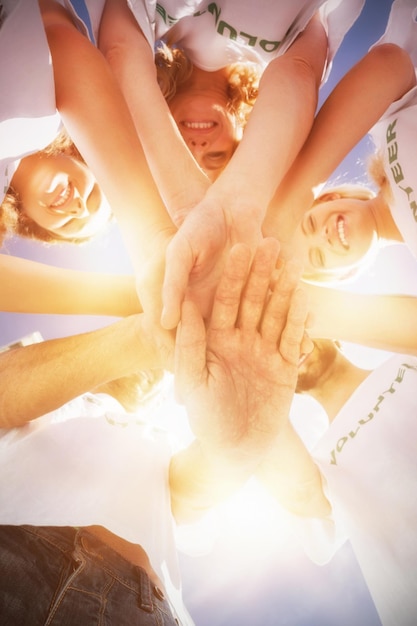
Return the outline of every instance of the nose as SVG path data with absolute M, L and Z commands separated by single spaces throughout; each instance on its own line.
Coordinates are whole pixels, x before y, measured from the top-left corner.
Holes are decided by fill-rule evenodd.
M 332 244 L 331 243 L 331 241 L 329 227 L 327 223 L 324 223 L 321 228 L 317 230 L 318 240 L 324 243 Z
M 193 137 L 188 140 L 189 145 L 194 148 L 204 148 L 208 146 L 209 144 L 207 138 L 203 138 Z
M 83 218 L 89 215 L 89 211 L 88 211 L 86 203 L 82 197 L 76 196 L 73 200 L 68 209 L 67 213 L 78 219 Z

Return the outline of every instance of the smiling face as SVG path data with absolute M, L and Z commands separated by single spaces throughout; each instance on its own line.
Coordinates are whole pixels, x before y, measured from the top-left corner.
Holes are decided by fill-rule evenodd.
M 242 136 L 242 129 L 238 123 L 237 118 L 227 109 L 227 98 L 224 93 L 220 93 L 216 90 L 200 89 L 179 91 L 169 103 L 172 115 L 183 138 L 197 162 L 213 182 L 225 167 L 232 156 Z
M 292 249 L 295 255 L 304 263 L 304 272 L 306 276 L 318 276 L 323 273 L 336 274 L 340 268 L 347 268 L 359 264 L 372 247 L 378 236 L 376 221 L 372 209 L 372 199 L 364 200 L 337 197 L 338 198 L 318 203 L 309 211 L 305 215 L 294 236 Z
M 227 111 L 225 107 L 220 105 L 207 94 L 203 94 L 199 96 L 183 93 L 174 97 L 170 104 L 171 112 L 182 136 L 197 162 L 211 180 L 215 180 L 228 163 L 234 152 L 241 137 L 241 129 L 237 126 L 235 117 Z
M 111 217 L 111 210 L 94 177 L 85 164 L 73 157 L 63 154 L 47 155 L 41 153 L 31 155 L 22 159 L 11 181 L 11 185 L 19 197 L 22 212 L 43 228 L 62 239 L 87 238 L 93 236 L 103 229 Z

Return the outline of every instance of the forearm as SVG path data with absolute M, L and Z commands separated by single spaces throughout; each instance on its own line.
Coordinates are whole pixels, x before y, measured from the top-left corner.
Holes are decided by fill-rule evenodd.
M 314 188 L 324 183 L 345 157 L 380 118 L 392 102 L 398 99 L 415 84 L 415 74 L 410 58 L 404 50 L 392 44 L 386 44 L 374 48 L 345 75 L 334 89 L 318 113 L 308 138 L 293 165 L 275 195 L 269 207 L 264 226 L 264 234 L 277 237 L 285 241 L 289 240 L 305 211 L 309 209 L 314 198 Z
M 270 453 L 262 463 L 257 472 L 257 477 L 264 486 L 276 499 L 282 507 L 296 515 L 304 517 L 326 517 L 331 511 L 331 507 L 323 492 L 321 475 L 319 470 L 308 451 L 288 421 L 280 432 Z
M 373 348 L 395 352 L 417 355 L 417 335 L 416 331 L 417 317 L 417 298 L 413 296 L 399 295 L 360 294 L 306 284 L 305 288 L 309 296 L 311 320 L 308 330 L 310 337 L 337 339 L 367 346 Z
M 5 352 L 0 354 L 0 427 L 9 428 L 21 425 L 61 406 L 70 400 L 106 382 L 129 374 L 140 369 L 160 367 L 160 358 L 148 333 L 142 330 L 143 314 L 126 318 L 105 328 L 71 337 L 56 339 Z
M 57 106 L 68 132 L 96 177 L 113 209 L 130 254 L 135 271 L 140 270 L 141 265 L 155 246 L 155 237 L 162 231 L 173 227 L 151 175 L 129 111 L 118 84 L 102 54 L 63 17 L 53 12 L 52 16 L 44 15 L 45 27 L 53 63 Z M 95 97 L 100 92 L 100 98 Z
M 8 255 L 0 255 L 0 273 L 1 277 L 0 298 L 0 310 L 19 313 L 102 315 L 122 317 L 142 311 L 137 295 L 133 276 L 102 274 L 59 268 Z
M 208 455 L 197 439 L 191 445 L 173 456 L 170 465 L 170 477 L 171 505 L 174 516 L 178 523 L 191 523 L 201 518 L 208 510 L 224 501 L 245 483 L 254 472 L 257 464 L 245 463 L 236 463 L 232 460 L 222 455 Z
M 125 0 L 107 0 L 100 27 L 99 46 L 117 78 L 130 110 L 139 137 L 143 147 L 155 182 L 172 218 L 176 222 L 177 212 L 182 213 L 190 209 L 201 200 L 210 183 L 208 179 L 199 167 L 182 138 L 172 117 L 168 106 L 158 85 L 153 53 Z
M 246 204 L 257 207 L 263 217 L 277 187 L 297 155 L 311 128 L 317 104 L 318 92 L 327 50 L 327 40 L 322 25 L 314 18 L 306 29 L 283 55 L 273 60 L 266 68 L 261 78 L 258 97 L 252 111 L 241 142 L 226 169 L 213 186 L 213 190 L 221 186 L 226 194 L 229 189 L 231 201 L 236 197 L 244 200 Z

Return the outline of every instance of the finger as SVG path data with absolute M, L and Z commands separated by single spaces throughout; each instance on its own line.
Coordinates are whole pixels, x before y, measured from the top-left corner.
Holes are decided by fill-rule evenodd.
M 251 253 L 249 247 L 243 244 L 236 244 L 231 250 L 225 264 L 224 271 L 219 281 L 214 300 L 210 324 L 211 330 L 219 330 L 235 326 L 238 315 L 241 296 L 247 277 L 249 270 Z
M 181 305 L 184 299 L 189 278 L 189 275 L 193 267 L 194 261 L 193 254 L 187 241 L 179 231 L 174 237 L 168 246 L 166 254 L 166 259 L 165 274 L 162 289 L 162 301 L 163 307 L 161 317 L 161 325 L 166 329 L 172 329 L 176 327 L 180 320 Z
M 262 337 L 270 342 L 277 343 L 285 326 L 293 292 L 297 286 L 300 278 L 301 270 L 301 264 L 294 261 L 289 261 L 279 270 L 273 291 L 265 310 L 260 327 Z
M 271 279 L 273 274 L 279 251 L 279 244 L 277 240 L 272 238 L 267 238 L 262 240 L 254 256 L 249 274 L 241 301 L 239 313 L 238 324 L 241 329 L 247 330 L 257 328 L 261 319 L 267 296 L 269 292 Z
M 300 287 L 293 292 L 290 304 L 286 323 L 279 340 L 279 350 L 283 358 L 290 363 L 298 366 L 302 352 L 306 345 L 305 334 L 305 324 L 307 316 L 307 297 L 304 291 Z
M 176 394 L 179 400 L 201 383 L 201 379 L 205 372 L 206 356 L 206 333 L 203 319 L 195 303 L 190 300 L 186 300 L 182 303 L 181 312 L 181 320 L 177 328 L 175 350 L 175 382 Z

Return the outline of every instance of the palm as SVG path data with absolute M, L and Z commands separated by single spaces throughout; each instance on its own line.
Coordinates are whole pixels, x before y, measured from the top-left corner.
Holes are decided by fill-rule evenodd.
M 244 254 L 235 255 L 226 267 L 215 298 L 212 315 L 207 332 L 195 306 L 189 302 L 184 303 L 182 324 L 177 339 L 177 377 L 180 394 L 184 400 L 194 434 L 211 450 L 235 451 L 244 457 L 262 452 L 271 442 L 283 420 L 287 418 L 297 379 L 297 367 L 306 313 L 305 302 L 293 294 L 297 278 L 295 271 L 282 272 L 272 296 L 268 298 L 268 290 L 275 257 L 271 251 L 271 244 L 267 244 L 255 257 L 249 277 L 245 285 L 251 252 L 246 248 Z
M 167 250 L 166 270 L 163 291 L 163 298 L 165 310 L 164 325 L 169 328 L 176 326 L 179 321 L 181 303 L 186 294 L 196 303 L 204 318 L 207 318 L 211 310 L 214 294 L 224 267 L 225 261 L 233 245 L 238 242 L 246 243 L 253 250 L 259 242 L 261 234 L 260 227 L 248 217 L 237 220 L 232 216 L 227 207 L 223 207 L 220 201 L 205 200 L 187 216 Z

